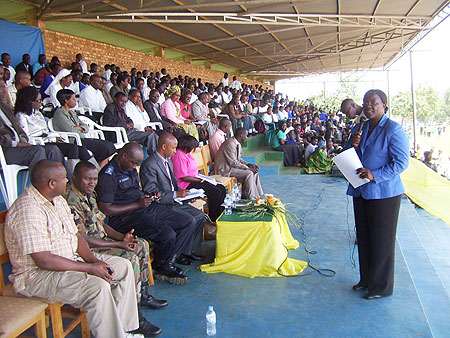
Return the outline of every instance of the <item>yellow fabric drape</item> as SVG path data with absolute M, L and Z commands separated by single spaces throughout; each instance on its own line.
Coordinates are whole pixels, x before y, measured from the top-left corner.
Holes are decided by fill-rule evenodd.
M 214 262 L 210 264 L 200 265 L 199 270 L 209 273 L 214 273 L 223 272 L 252 278 L 257 277 L 279 277 L 283 275 L 296 275 L 300 273 L 307 267 L 307 263 L 296 259 L 287 258 L 288 253 L 287 249 L 296 249 L 299 245 L 298 241 L 294 239 L 284 218 L 278 221 L 274 216 L 271 221 L 233 222 L 225 222 L 218 220 L 217 225 L 216 248 L 216 257 Z M 276 271 L 279 267 L 279 273 Z
M 441 219 L 449 225 L 450 225 L 450 182 L 429 168 L 419 160 L 411 158 L 409 168 L 401 174 L 401 177 L 405 187 L 407 196 L 415 203 L 433 215 Z

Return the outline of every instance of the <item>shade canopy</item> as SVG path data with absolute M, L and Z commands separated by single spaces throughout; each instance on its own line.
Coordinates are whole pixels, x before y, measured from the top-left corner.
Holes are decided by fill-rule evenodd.
M 27 2 L 36 5 L 39 19 L 46 21 L 65 21 L 86 22 L 100 27 L 134 36 L 168 49 L 176 50 L 191 56 L 192 60 L 201 60 L 225 65 L 240 70 L 241 74 L 276 79 L 326 72 L 365 69 L 385 66 L 399 54 L 410 41 L 420 33 L 426 31 L 429 23 L 447 6 L 450 0 L 367 0 L 363 1 L 345 0 L 250 0 L 246 1 L 200 0 L 99 0 L 32 0 Z

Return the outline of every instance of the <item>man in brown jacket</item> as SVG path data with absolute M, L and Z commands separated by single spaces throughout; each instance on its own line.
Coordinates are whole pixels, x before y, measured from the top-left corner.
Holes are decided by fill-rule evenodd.
M 258 172 L 260 168 L 256 165 L 244 161 L 241 157 L 241 144 L 247 140 L 247 131 L 243 128 L 239 128 L 235 130 L 235 135 L 224 142 L 219 149 L 215 157 L 215 162 L 214 166 L 216 174 L 229 177 L 236 177 L 243 187 L 242 197 L 246 199 L 255 199 L 259 197 L 264 193 L 261 187 Z

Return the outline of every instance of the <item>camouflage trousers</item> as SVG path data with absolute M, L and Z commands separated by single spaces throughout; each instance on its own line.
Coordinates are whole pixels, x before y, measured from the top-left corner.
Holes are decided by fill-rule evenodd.
M 150 250 L 149 245 L 147 241 L 143 239 L 138 237 L 136 241 L 136 248 L 134 252 L 133 252 L 118 248 L 94 248 L 93 251 L 103 254 L 107 254 L 124 258 L 130 261 L 132 265 L 136 286 L 137 300 L 139 303 L 141 296 L 141 286 L 148 286 L 149 266 L 149 254 Z

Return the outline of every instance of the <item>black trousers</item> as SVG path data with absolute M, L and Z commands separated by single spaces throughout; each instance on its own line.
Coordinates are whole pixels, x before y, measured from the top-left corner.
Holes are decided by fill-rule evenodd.
M 85 138 L 80 141 L 82 141 L 82 145 L 92 152 L 97 162 L 103 161 L 105 159 L 109 157 L 116 152 L 115 145 L 111 142 L 106 140 L 87 138 Z
M 287 166 L 293 166 L 301 160 L 301 152 L 297 144 L 285 144 L 280 146 L 274 149 L 277 151 L 283 151 L 284 155 L 284 165 Z
M 91 157 L 91 156 L 85 146 L 77 146 L 76 144 L 70 143 L 57 142 L 55 143 L 46 143 L 45 147 L 48 147 L 48 145 L 55 146 L 60 150 L 64 157 L 66 157 L 69 159 L 79 159 L 82 161 L 88 161 Z
M 14 164 L 19 165 L 28 166 L 31 170 L 38 161 L 45 159 L 49 159 L 54 160 L 63 164 L 64 160 L 63 155 L 57 147 L 52 145 L 45 146 L 37 145 L 30 145 L 32 146 L 20 147 L 3 147 L 3 150 L 6 161 L 9 164 Z
M 201 182 L 191 182 L 187 188 L 188 189 L 194 188 L 197 189 L 204 189 L 205 193 L 208 198 L 208 203 L 209 215 L 212 221 L 215 222 L 219 216 L 220 216 L 224 209 L 221 205 L 223 204 L 226 195 L 226 191 L 225 187 L 221 184 L 214 185 L 207 182 L 199 183 Z
M 397 225 L 398 218 L 401 200 L 401 195 L 390 198 L 367 200 L 361 197 L 354 197 L 353 202 L 358 246 L 360 273 L 360 283 L 368 288 L 369 294 L 379 294 L 385 296 L 392 295 L 394 283 L 394 273 L 395 245 Z
M 178 255 L 188 250 L 191 252 L 192 248 L 193 237 L 195 232 L 195 224 L 192 224 L 192 220 L 173 212 L 171 206 L 167 205 L 161 205 L 154 202 L 149 207 L 131 212 L 122 215 L 111 217 L 109 225 L 117 231 L 122 233 L 126 233 L 134 228 L 134 234 L 147 240 L 152 241 L 155 258 L 155 263 L 161 264 L 167 261 L 175 255 Z

